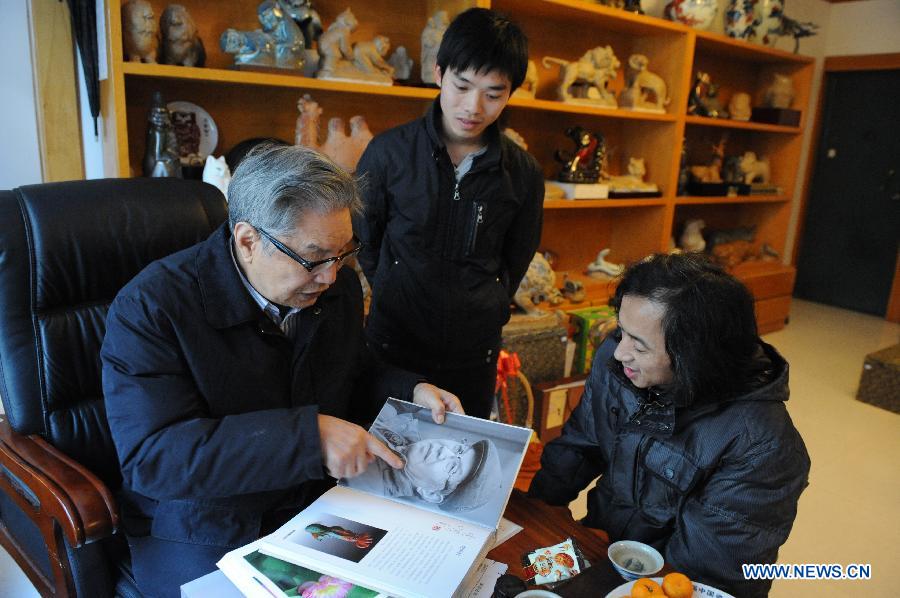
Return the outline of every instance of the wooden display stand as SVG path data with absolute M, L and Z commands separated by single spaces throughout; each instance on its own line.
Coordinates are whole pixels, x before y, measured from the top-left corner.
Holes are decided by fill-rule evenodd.
M 768 244 L 778 252 L 784 253 L 806 113 L 797 127 L 685 115 L 694 72 L 707 71 L 720 86 L 720 98 L 726 105 L 733 92 L 749 92 L 759 105 L 766 83 L 776 71 L 793 77 L 796 107 L 807 107 L 813 72 L 813 59 L 685 27 L 680 24 L 578 0 L 477 0 L 476 4 L 503 11 L 520 23 L 530 40 L 530 56 L 538 65 L 544 55 L 576 60 L 591 47 L 610 45 L 623 66 L 633 52 L 648 56 L 650 69 L 666 80 L 670 101 L 664 114 L 563 103 L 556 100 L 557 70 L 540 68 L 536 99 L 513 98 L 507 110 L 508 124 L 522 135 L 550 180 L 560 169 L 553 152 L 571 147 L 565 128 L 578 125 L 603 134 L 609 147 L 617 149 L 608 168 L 612 174 L 624 174 L 630 156 L 645 158 L 648 181 L 658 184 L 663 196 L 657 198 L 545 201 L 542 247 L 560 256 L 555 268 L 586 285 L 588 300 L 577 307 L 606 304 L 612 286 L 589 279 L 583 272 L 601 248 L 612 248 L 608 260 L 627 264 L 648 254 L 667 250 L 674 233 L 687 219 L 702 218 L 711 229 L 756 226 L 756 245 Z M 108 0 L 110 75 L 102 84 L 106 176 L 135 176 L 140 173 L 147 114 L 153 91 L 161 91 L 166 101 L 186 100 L 205 108 L 219 126 L 218 156 L 250 137 L 274 137 L 293 141 L 298 99 L 307 92 L 324 108 L 323 118 L 365 115 L 373 134 L 421 116 L 438 91 L 421 86 L 386 86 L 308 78 L 292 73 L 240 71 L 232 68 L 232 57 L 219 50 L 219 37 L 226 28 L 257 29 L 256 0 L 211 3 L 200 0 L 182 0 L 196 22 L 207 51 L 206 68 L 134 63 L 123 61 L 120 0 Z M 740 196 L 675 196 L 682 145 L 687 142 L 689 163 L 703 163 L 703 153 L 727 131 L 729 135 L 726 151 L 729 155 L 751 151 L 770 160 L 772 183 L 788 191 L 784 194 Z M 315 5 L 326 27 L 349 5 L 360 22 L 353 41 L 388 35 L 393 49 L 403 44 L 415 60 L 413 78 L 418 79 L 421 32 L 429 16 L 440 7 L 454 15 L 473 2 L 445 1 L 370 0 L 366 2 L 319 0 Z M 751 275 L 735 272 L 755 291 L 777 289 L 778 295 L 756 295 L 758 310 L 769 318 L 760 324 L 763 333 L 782 327 L 788 314 L 794 269 L 777 262 L 751 266 Z M 624 65 L 611 88 L 618 94 L 624 86 Z M 150 0 L 158 20 L 167 2 Z

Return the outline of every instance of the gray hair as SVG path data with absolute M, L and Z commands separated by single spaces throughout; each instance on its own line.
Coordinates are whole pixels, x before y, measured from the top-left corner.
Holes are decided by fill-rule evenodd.
M 243 221 L 277 236 L 293 234 L 299 219 L 307 212 L 328 213 L 348 209 L 353 216 L 362 213 L 362 204 L 355 179 L 326 156 L 308 147 L 272 144 L 264 144 L 254 148 L 241 160 L 228 187 L 229 215 L 229 226 L 233 230 L 236 223 Z

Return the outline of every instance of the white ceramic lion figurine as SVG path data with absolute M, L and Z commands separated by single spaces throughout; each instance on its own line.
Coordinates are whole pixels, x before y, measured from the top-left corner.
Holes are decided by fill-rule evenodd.
M 621 65 L 610 45 L 596 47 L 587 51 L 582 57 L 575 61 L 569 61 L 549 56 L 542 59 L 542 63 L 545 68 L 551 68 L 551 64 L 560 65 L 560 70 L 558 92 L 559 99 L 564 102 L 585 102 L 612 108 L 617 107 L 617 101 L 614 93 L 608 89 L 609 82 L 616 79 L 618 69 Z M 580 87 L 585 88 L 583 96 L 575 91 Z
M 634 54 L 629 57 L 626 75 L 626 86 L 620 95 L 620 104 L 624 107 L 640 110 L 644 110 L 656 112 L 664 112 L 666 106 L 669 102 L 666 83 L 660 76 L 647 70 L 649 59 L 643 54 Z

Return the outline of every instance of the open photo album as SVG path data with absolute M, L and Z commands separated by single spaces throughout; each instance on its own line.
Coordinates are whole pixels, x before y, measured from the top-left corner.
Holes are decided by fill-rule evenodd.
M 344 479 L 271 535 L 227 554 L 217 565 L 242 592 L 250 596 L 300 596 L 307 587 L 342 587 L 349 596 L 388 596 L 418 598 L 461 597 L 486 554 L 495 544 L 502 518 L 532 430 L 448 412 L 444 424 L 434 424 L 430 409 L 392 398 L 387 401 L 369 431 L 403 459 L 404 467 L 396 470 L 377 457 L 360 477 Z

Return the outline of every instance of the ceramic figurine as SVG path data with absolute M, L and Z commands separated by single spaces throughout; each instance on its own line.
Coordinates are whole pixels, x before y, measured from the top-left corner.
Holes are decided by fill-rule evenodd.
M 364 75 L 380 83 L 389 84 L 393 83 L 394 69 L 385 59 L 390 48 L 390 41 L 388 37 L 381 35 L 377 35 L 371 40 L 357 42 L 353 48 L 353 64 Z
M 758 24 L 756 33 L 762 43 L 768 45 L 774 45 L 782 31 L 782 21 L 784 14 L 784 0 L 756 0 L 755 5 L 755 19 Z
M 316 43 L 323 30 L 321 19 L 317 11 L 314 9 L 310 0 L 287 0 L 287 11 L 290 16 L 295 22 L 303 34 L 305 47 L 309 49 Z
M 228 188 L 232 177 L 224 156 L 216 158 L 209 154 L 206 159 L 202 175 L 202 180 L 218 188 L 227 199 L 228 195 Z
M 351 9 L 347 7 L 336 19 L 319 38 L 319 53 L 320 57 L 319 70 L 316 76 L 323 79 L 364 79 L 361 72 L 353 63 L 353 49 L 350 39 L 350 34 L 358 27 L 358 22 Z
M 562 295 L 571 303 L 580 303 L 584 301 L 586 296 L 586 290 L 581 282 L 570 279 L 564 273 L 564 279 L 563 286 L 561 290 Z
M 174 177 L 181 178 L 182 172 L 176 136 L 166 105 L 160 92 L 154 92 L 152 102 L 148 116 L 148 126 L 146 136 L 145 151 L 142 164 L 144 177 Z
M 121 10 L 125 60 L 133 62 L 156 63 L 159 40 L 157 23 L 152 6 L 145 0 L 130 0 L 122 6 Z
M 767 158 L 762 158 L 758 159 L 755 153 L 751 151 L 747 151 L 742 156 L 739 163 L 739 168 L 743 175 L 743 182 L 747 184 L 758 183 L 767 185 L 770 181 L 770 172 L 769 163 Z
M 265 0 L 257 6 L 257 15 L 263 31 L 271 36 L 274 41 L 276 67 L 286 69 L 303 69 L 305 61 L 305 43 L 303 35 L 300 29 L 289 13 L 287 5 L 280 0 Z
M 298 101 L 297 106 L 299 113 L 296 123 L 295 130 L 295 145 L 301 145 L 316 149 L 319 147 L 318 136 L 318 123 L 323 110 L 318 103 L 313 100 L 309 94 L 304 94 Z
M 721 173 L 724 157 L 725 146 L 727 135 L 723 136 L 719 143 L 712 146 L 712 156 L 708 165 L 696 166 L 691 166 L 690 171 L 691 179 L 699 183 L 723 183 Z
M 658 191 L 657 185 L 643 181 L 646 171 L 645 160 L 641 158 L 630 157 L 627 169 L 628 174 L 610 177 L 609 181 L 610 191 Z
M 629 57 L 626 75 L 626 86 L 620 94 L 619 101 L 621 106 L 637 110 L 663 113 L 670 100 L 667 95 L 667 86 L 663 79 L 658 75 L 647 70 L 649 59 L 643 54 L 633 54 Z
M 559 99 L 564 102 L 583 103 L 614 108 L 618 106 L 614 93 L 608 89 L 609 81 L 615 81 L 620 64 L 611 47 L 607 45 L 593 48 L 576 61 L 569 61 L 553 57 L 543 57 L 542 62 L 544 68 L 551 68 L 552 63 L 560 66 L 559 86 L 557 91 Z
M 708 29 L 714 20 L 718 10 L 718 4 L 717 0 L 672 0 L 666 5 L 665 12 L 665 16 L 670 20 L 680 22 L 693 28 L 703 30 Z
M 704 220 L 700 219 L 691 219 L 686 222 L 682 233 L 679 240 L 679 247 L 686 252 L 702 252 L 706 247 L 706 242 L 701 232 L 705 226 Z
M 512 97 L 531 99 L 535 98 L 539 80 L 536 63 L 532 60 L 528 60 L 526 74 L 522 84 L 513 92 Z
M 434 71 L 438 50 L 444 34 L 450 22 L 448 14 L 445 10 L 438 10 L 429 18 L 426 25 L 421 34 L 421 48 L 420 69 L 422 82 L 427 85 L 436 85 Z
M 328 121 L 328 134 L 325 142 L 320 144 L 318 134 L 319 122 L 323 109 L 306 93 L 298 102 L 299 115 L 297 120 L 295 132 L 295 144 L 317 149 L 332 159 L 340 166 L 349 172 L 354 172 L 360 157 L 373 136 L 363 116 L 357 115 L 350 118 L 350 135 L 346 134 L 344 120 L 335 116 Z
M 320 151 L 329 157 L 346 171 L 353 173 L 362 154 L 373 137 L 363 116 L 357 115 L 350 118 L 350 135 L 346 134 L 343 118 L 336 117 L 329 119 L 327 140 L 320 146 Z
M 575 144 L 575 152 L 557 150 L 555 154 L 556 160 L 564 164 L 557 177 L 558 181 L 573 183 L 596 183 L 600 178 L 603 159 L 605 152 L 605 144 L 603 136 L 598 133 L 594 134 L 579 126 L 566 129 L 566 134 Z
M 178 4 L 170 4 L 164 11 L 161 18 L 162 43 L 161 62 L 165 64 L 201 67 L 205 64 L 206 53 L 202 41 L 198 35 L 197 26 L 185 7 Z
M 764 106 L 774 108 L 790 108 L 793 102 L 794 95 L 793 82 L 792 77 L 782 74 L 774 73 L 770 84 L 765 93 L 763 103 Z
M 795 42 L 793 52 L 796 54 L 799 50 L 799 42 L 802 38 L 816 35 L 819 27 L 817 24 L 810 22 L 799 22 L 784 15 L 782 18 L 782 27 L 781 31 L 783 35 L 789 35 L 794 38 Z
M 751 99 L 749 94 L 742 92 L 735 92 L 732 96 L 729 102 L 728 111 L 731 119 L 742 121 L 749 121 L 752 113 L 751 103 Z
M 758 0 L 731 0 L 725 13 L 725 33 L 730 37 L 745 40 L 754 40 L 756 36 L 756 29 L 759 23 L 756 18 L 755 6 Z
M 223 52 L 234 55 L 234 65 L 247 65 L 269 67 L 276 67 L 275 50 L 275 40 L 271 35 L 259 29 L 252 31 L 241 31 L 231 28 L 224 30 L 220 38 L 220 46 Z
M 722 107 L 718 95 L 719 86 L 711 82 L 709 74 L 698 70 L 693 86 L 689 95 L 688 108 L 688 113 L 693 115 L 704 116 L 715 118 L 727 118 L 727 114 Z
M 406 48 L 402 45 L 397 47 L 390 57 L 387 61 L 394 70 L 394 79 L 398 81 L 408 81 L 410 78 L 414 61 L 408 55 Z
M 645 14 L 641 6 L 641 0 L 624 0 L 623 4 L 622 9 L 629 12 L 633 12 L 637 14 Z
M 545 300 L 552 305 L 557 305 L 563 302 L 563 298 L 560 292 L 555 286 L 555 274 L 546 258 L 541 253 L 536 252 L 518 288 L 513 297 L 513 302 L 528 314 L 536 316 L 546 313 L 537 306 Z
M 612 249 L 604 247 L 598 254 L 595 260 L 587 265 L 587 273 L 593 277 L 600 277 L 609 276 L 613 277 L 618 276 L 625 270 L 624 265 L 610 262 L 605 259 Z

